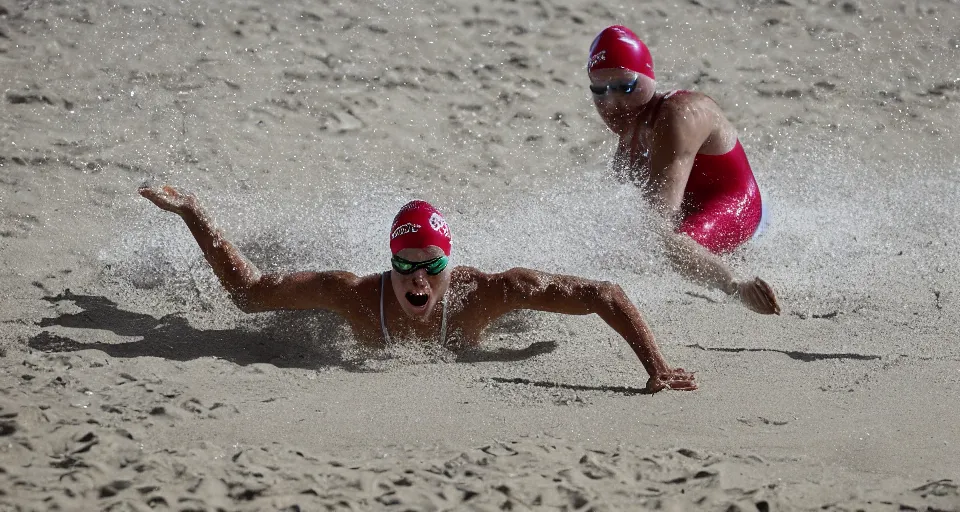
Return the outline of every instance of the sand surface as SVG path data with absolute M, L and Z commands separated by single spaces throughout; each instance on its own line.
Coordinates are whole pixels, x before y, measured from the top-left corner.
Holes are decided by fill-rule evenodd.
M 960 4 L 950 1 L 696 0 L 657 4 L 525 0 L 482 2 L 283 2 L 281 7 L 250 1 L 128 2 L 0 1 L 0 510 L 253 510 L 389 509 L 750 510 L 960 510 L 960 319 L 957 290 L 960 61 Z M 646 375 L 624 342 L 598 319 L 521 312 L 499 323 L 480 350 L 459 354 L 423 345 L 359 351 L 337 318 L 321 313 L 243 315 L 228 301 L 182 223 L 134 194 L 144 180 L 191 188 L 245 253 L 265 270 L 348 269 L 362 274 L 386 269 L 388 224 L 399 205 L 418 196 L 439 205 L 453 228 L 456 262 L 495 271 L 521 265 L 619 282 L 643 311 L 671 364 L 698 371 L 700 391 L 640 394 Z M 651 235 L 637 189 L 610 181 L 605 170 L 614 142 L 593 110 L 583 70 L 589 43 L 598 30 L 618 21 L 634 28 L 653 50 L 660 87 L 697 89 L 716 97 L 739 129 L 773 219 L 764 235 L 728 259 L 742 276 L 761 275 L 777 289 L 784 313 L 764 318 L 670 273 Z

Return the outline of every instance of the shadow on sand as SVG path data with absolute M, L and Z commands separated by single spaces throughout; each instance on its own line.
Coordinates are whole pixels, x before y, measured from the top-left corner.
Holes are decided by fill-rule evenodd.
M 117 358 L 154 357 L 183 361 L 206 357 L 215 357 L 241 365 L 265 363 L 279 367 L 314 369 L 325 366 L 358 372 L 373 371 L 365 366 L 367 358 L 362 355 L 347 356 L 344 352 L 345 323 L 338 315 L 325 311 L 278 311 L 266 319 L 264 325 L 252 329 L 203 330 L 192 327 L 184 316 L 168 315 L 160 318 L 121 309 L 116 303 L 102 296 L 75 294 L 68 289 L 58 295 L 43 297 L 50 303 L 72 301 L 81 311 L 42 319 L 37 325 L 42 328 L 61 327 L 110 331 L 120 336 L 141 337 L 138 341 L 121 343 L 85 342 L 44 330 L 27 341 L 31 348 L 45 352 L 65 352 L 95 349 Z M 456 353 L 456 361 L 462 363 L 503 362 L 519 361 L 554 351 L 556 342 L 539 342 L 522 349 L 472 349 Z

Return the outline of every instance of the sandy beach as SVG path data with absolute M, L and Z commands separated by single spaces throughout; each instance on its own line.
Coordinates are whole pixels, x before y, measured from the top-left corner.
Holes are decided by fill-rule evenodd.
M 958 308 L 960 49 L 960 4 L 952 1 L 693 0 L 671 4 L 622 4 L 552 0 L 345 3 L 293 1 L 277 6 L 247 0 L 127 3 L 0 0 L 0 482 L 0 510 L 960 510 L 960 315 Z M 362 275 L 387 270 L 389 222 L 408 199 L 425 198 L 443 210 L 454 234 L 454 262 L 494 272 L 520 266 L 614 281 L 638 304 L 670 363 L 697 372 L 699 391 L 643 394 L 647 375 L 625 342 L 598 318 L 520 312 L 500 321 L 479 349 L 463 352 L 407 343 L 380 350 L 359 348 L 339 318 L 324 312 L 243 314 L 230 302 L 181 221 L 135 194 L 142 183 L 168 183 L 194 191 L 229 237 L 264 271 L 347 269 Z M 597 31 L 617 22 L 634 28 L 654 53 L 659 89 L 697 89 L 715 98 L 736 126 L 772 215 L 765 233 L 727 258 L 741 276 L 760 275 L 776 288 L 784 314 L 764 317 L 673 274 L 656 244 L 639 190 L 611 179 L 606 168 L 616 142 L 593 109 L 584 69 L 589 45 Z

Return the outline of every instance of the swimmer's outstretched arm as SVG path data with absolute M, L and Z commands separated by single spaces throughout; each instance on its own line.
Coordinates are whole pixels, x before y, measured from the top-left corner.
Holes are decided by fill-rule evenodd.
M 360 278 L 348 272 L 300 272 L 288 274 L 262 274 L 214 225 L 211 219 L 194 195 L 184 193 L 170 186 L 157 188 L 143 187 L 137 191 L 162 209 L 178 214 L 184 220 L 197 242 L 206 259 L 238 308 L 245 312 L 298 309 L 327 309 L 342 313 L 342 309 L 356 302 L 354 295 Z
M 722 291 L 738 299 L 749 309 L 762 314 L 780 314 L 780 307 L 772 288 L 760 278 L 738 281 L 729 266 L 718 256 L 708 251 L 687 235 L 676 232 L 672 220 L 680 210 L 685 188 L 696 156 L 700 146 L 709 135 L 712 123 L 702 116 L 714 115 L 708 110 L 686 109 L 679 112 L 671 112 L 661 120 L 654 135 L 656 142 L 651 151 L 650 181 L 646 192 L 653 205 L 667 221 L 659 229 L 665 245 L 667 255 L 675 270 L 688 279 Z
M 490 304 L 498 304 L 499 310 L 495 313 L 502 315 L 512 310 L 527 309 L 574 315 L 584 315 L 596 313 L 628 342 L 650 376 L 646 386 L 649 391 L 655 392 L 667 387 L 680 390 L 692 390 L 697 388 L 693 374 L 679 368 L 671 368 L 660 352 L 651 331 L 642 318 L 639 311 L 620 287 L 614 283 L 590 280 L 573 276 L 549 274 L 525 268 L 515 268 L 502 273 L 489 275 L 482 293 L 490 295 Z
M 757 276 L 752 280 L 738 281 L 728 266 L 716 255 L 707 250 L 686 234 L 674 232 L 671 226 L 663 226 L 660 232 L 664 242 L 668 258 L 675 270 L 686 278 L 712 288 L 718 289 L 738 299 L 748 308 L 757 313 L 779 315 L 781 310 L 773 289 L 764 281 Z

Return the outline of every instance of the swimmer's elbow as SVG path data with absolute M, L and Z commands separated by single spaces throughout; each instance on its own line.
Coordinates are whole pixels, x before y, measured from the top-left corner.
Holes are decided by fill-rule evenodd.
M 234 303 L 243 313 L 250 314 L 265 312 L 268 308 L 246 302 L 235 300 Z
M 232 301 L 239 310 L 245 313 L 258 313 L 270 310 L 261 287 L 255 284 L 241 289 L 229 290 L 230 297 Z
M 609 307 L 613 305 L 621 304 L 623 301 L 628 300 L 625 292 L 619 284 L 607 281 L 600 281 L 596 287 L 596 292 L 599 303 L 605 307 Z
M 261 304 L 251 298 L 250 294 L 244 291 L 234 292 L 230 294 L 232 301 L 238 309 L 244 313 L 257 313 L 265 310 Z

